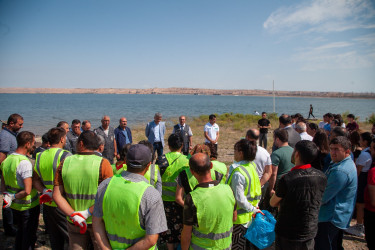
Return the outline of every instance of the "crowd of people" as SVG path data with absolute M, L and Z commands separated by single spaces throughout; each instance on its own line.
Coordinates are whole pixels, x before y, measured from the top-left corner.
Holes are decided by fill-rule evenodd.
M 73 120 L 70 125 L 63 120 L 42 136 L 42 145 L 35 149 L 35 135 L 31 132 L 22 130 L 24 119 L 19 113 L 10 115 L 0 134 L 1 191 L 3 195 L 3 222 L 5 235 L 15 236 L 15 249 L 33 249 L 36 243 L 39 218 L 41 210 L 52 249 L 119 249 L 156 249 L 157 245 L 164 244 L 169 249 L 256 249 L 244 236 L 255 215 L 267 209 L 277 218 L 275 229 L 276 236 L 275 249 L 342 249 L 343 231 L 365 238 L 370 249 L 375 249 L 374 235 L 375 223 L 375 154 L 374 125 L 371 132 L 361 131 L 352 114 L 347 115 L 348 124 L 344 124 L 341 116 L 327 113 L 319 124 L 303 118 L 301 114 L 279 116 L 279 127 L 273 130 L 273 142 L 271 155 L 267 150 L 267 143 L 272 123 L 267 119 L 267 113 L 263 112 L 256 128 L 251 128 L 234 146 L 234 162 L 228 166 L 218 160 L 219 126 L 216 122 L 216 116 L 212 114 L 203 129 L 205 140 L 202 144 L 193 145 L 193 133 L 184 116 L 180 116 L 170 135 L 166 135 L 166 126 L 161 113 L 156 113 L 153 120 L 145 126 L 145 139 L 135 144 L 126 117 L 121 117 L 117 128 L 110 127 L 110 116 L 103 116 L 99 127 L 92 130 L 90 121 Z M 357 223 L 350 228 L 354 210 Z M 169 153 L 164 153 L 165 138 L 169 149 Z

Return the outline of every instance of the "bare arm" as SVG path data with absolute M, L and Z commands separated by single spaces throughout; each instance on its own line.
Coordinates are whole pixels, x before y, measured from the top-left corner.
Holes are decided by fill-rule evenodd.
M 273 190 L 276 182 L 277 173 L 278 169 L 278 166 L 276 166 L 272 165 L 272 172 L 271 176 L 269 180 L 269 188 L 270 192 Z
M 114 157 L 118 156 L 117 155 L 117 147 L 116 140 L 114 140 Z
M 58 185 L 60 186 L 54 186 L 53 195 L 53 199 L 59 208 L 65 215 L 70 216 L 74 211 L 73 209 L 67 201 L 63 196 L 64 189 L 63 185 Z
M 92 220 L 92 224 L 95 238 L 97 241 L 100 248 L 100 249 L 104 250 L 111 249 L 110 243 L 107 237 L 105 230 L 105 225 L 103 219 L 98 217 L 93 216 Z
M 182 187 L 178 184 L 177 184 L 175 196 L 176 200 L 176 204 L 177 203 L 183 207 L 184 207 L 184 201 L 183 197 L 184 193 L 184 188 Z
M 28 195 L 30 195 L 32 188 L 32 179 L 30 176 L 29 178 L 25 178 L 23 181 L 25 189 L 17 193 L 16 193 L 15 197 L 18 199 L 21 199 L 27 196 Z
M 272 170 L 271 165 L 266 165 L 264 170 L 263 175 L 260 181 L 260 185 L 263 186 L 270 178 L 272 174 Z
M 193 146 L 192 141 L 192 136 L 189 136 L 189 149 L 192 149 L 192 144 Z
M 148 249 L 155 245 L 157 242 L 159 234 L 155 234 L 153 235 L 145 235 L 145 237 L 140 240 L 128 249 L 131 250 L 139 250 Z
M 181 235 L 181 249 L 184 250 L 188 250 L 190 246 L 191 241 L 192 227 L 193 226 L 184 225 L 183 228 Z
M 216 137 L 216 140 L 214 142 L 215 144 L 218 140 L 220 135 L 218 130 Z
M 34 187 L 38 192 L 43 193 L 43 190 L 46 188 L 42 182 L 38 174 L 34 171 L 32 179 L 32 182 Z
M 358 165 L 356 166 L 357 172 L 357 176 L 359 176 L 363 168 L 363 166 L 362 165 Z
M 274 207 L 280 206 L 279 205 L 281 201 L 283 199 L 277 196 L 275 195 L 277 194 L 273 194 L 272 198 L 270 200 L 270 204 L 273 208 Z
M 7 155 L 2 152 L 0 152 L 0 164 L 6 159 Z

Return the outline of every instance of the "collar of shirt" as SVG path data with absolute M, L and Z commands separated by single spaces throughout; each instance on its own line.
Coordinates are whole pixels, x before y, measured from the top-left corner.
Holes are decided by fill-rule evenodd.
M 292 125 L 289 125 L 283 128 L 286 129 L 290 127 L 292 127 Z
M 212 186 L 216 186 L 219 185 L 220 182 L 216 180 L 214 180 L 209 182 L 199 183 L 194 189 L 194 190 L 199 187 L 203 188 L 207 188 Z
M 299 169 L 306 169 L 311 168 L 311 164 L 305 164 L 307 165 L 302 165 L 296 166 L 291 169 L 291 171 Z
M 143 181 L 149 184 L 149 181 L 143 176 L 139 174 L 132 173 L 127 171 L 123 171 L 121 174 L 122 177 L 129 181 L 134 182 L 138 182 Z
M 16 137 L 17 136 L 17 132 L 14 132 L 10 130 L 5 127 L 4 126 L 4 130 L 8 131 L 8 132 Z

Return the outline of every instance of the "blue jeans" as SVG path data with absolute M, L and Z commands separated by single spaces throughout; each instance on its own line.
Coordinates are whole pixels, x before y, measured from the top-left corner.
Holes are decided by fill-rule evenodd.
M 160 161 L 161 161 L 163 153 L 163 146 L 161 142 L 154 142 L 153 145 L 154 153 L 156 150 L 157 154 L 157 159 L 155 163 L 158 164 L 159 162 Z

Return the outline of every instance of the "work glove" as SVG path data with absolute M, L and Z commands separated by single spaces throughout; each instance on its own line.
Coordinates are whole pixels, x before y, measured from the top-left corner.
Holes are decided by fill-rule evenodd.
M 10 194 L 6 192 L 4 192 L 3 195 L 3 208 L 9 208 L 11 205 L 13 200 L 16 199 L 15 196 L 15 194 Z
M 254 207 L 253 214 L 254 219 L 255 218 L 257 213 L 261 213 L 264 217 L 265 214 L 257 207 L 255 209 Z
M 75 225 L 80 227 L 80 234 L 84 234 L 86 232 L 87 228 L 87 226 L 86 219 L 92 215 L 89 211 L 89 209 L 82 211 L 75 211 L 71 214 L 70 218 L 71 220 Z
M 47 202 L 50 204 L 52 203 L 52 190 L 50 189 L 44 189 L 43 192 L 44 193 L 40 196 L 39 201 L 40 204 L 43 204 Z

